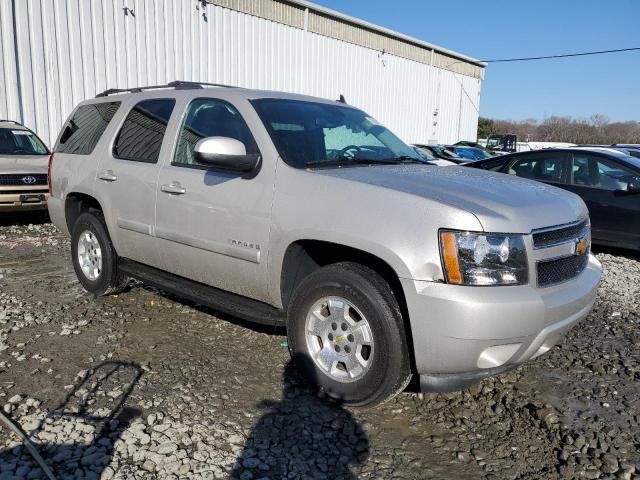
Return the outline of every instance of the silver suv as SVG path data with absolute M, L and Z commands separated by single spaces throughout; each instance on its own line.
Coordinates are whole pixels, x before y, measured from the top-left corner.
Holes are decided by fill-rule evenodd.
M 487 376 L 505 371 L 547 351 L 592 308 L 601 274 L 600 264 L 590 253 L 590 228 L 586 206 L 576 195 L 532 181 L 461 167 L 426 166 L 424 159 L 371 116 L 343 103 L 293 94 L 176 82 L 163 87 L 108 91 L 77 106 L 59 136 L 52 161 L 49 212 L 56 225 L 71 235 L 72 260 L 84 289 L 98 296 L 123 289 L 129 276 L 225 312 L 267 324 L 286 325 L 290 351 L 327 394 L 358 405 L 375 404 L 403 390 L 414 373 L 425 391 L 461 390 Z

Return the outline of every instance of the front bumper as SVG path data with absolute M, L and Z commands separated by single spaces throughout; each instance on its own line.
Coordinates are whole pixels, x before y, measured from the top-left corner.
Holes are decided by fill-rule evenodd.
M 16 191 L 16 193 L 3 193 L 0 189 L 0 212 L 17 211 L 24 211 L 43 210 L 47 208 L 47 201 L 49 196 L 47 191 Z
M 538 288 L 532 285 L 496 287 L 471 287 L 402 279 L 410 319 L 416 369 L 424 389 L 435 391 L 449 391 L 464 388 L 490 375 L 514 368 L 521 363 L 544 353 L 550 349 L 577 323 L 587 316 L 594 304 L 602 270 L 596 258 L 592 254 L 584 271 L 574 279 L 552 287 Z

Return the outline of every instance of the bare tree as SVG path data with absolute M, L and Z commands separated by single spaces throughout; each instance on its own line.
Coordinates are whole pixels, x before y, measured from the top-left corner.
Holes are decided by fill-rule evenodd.
M 482 133 L 489 132 L 507 134 L 516 134 L 521 141 L 545 141 L 566 142 L 582 144 L 640 143 L 640 122 L 636 121 L 618 122 L 611 122 L 608 116 L 601 114 L 595 114 L 587 119 L 575 119 L 570 117 L 550 116 L 545 118 L 540 122 L 534 119 L 530 119 L 518 121 L 510 120 L 494 120 L 482 118 L 483 126 Z M 487 125 L 491 126 L 490 130 Z

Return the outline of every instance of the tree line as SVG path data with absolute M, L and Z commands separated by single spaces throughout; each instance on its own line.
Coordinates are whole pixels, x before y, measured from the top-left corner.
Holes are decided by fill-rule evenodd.
M 609 118 L 601 114 L 595 114 L 587 119 L 576 119 L 571 117 L 553 116 L 548 117 L 541 121 L 530 119 L 517 121 L 511 120 L 497 120 L 480 117 L 478 124 L 478 138 L 486 138 L 492 134 L 516 134 L 519 141 L 534 141 L 565 142 L 582 144 L 640 143 L 640 122 L 636 121 L 616 122 L 611 122 Z

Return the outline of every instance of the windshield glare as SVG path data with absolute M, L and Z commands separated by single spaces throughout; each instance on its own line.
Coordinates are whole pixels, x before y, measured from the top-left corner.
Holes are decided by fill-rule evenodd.
M 252 102 L 270 134 L 284 161 L 296 168 L 303 168 L 316 162 L 342 160 L 375 161 L 404 158 L 424 162 L 420 155 L 374 119 L 363 112 L 353 108 L 329 104 L 283 99 L 260 99 Z
M 28 130 L 5 128 L 0 128 L 0 155 L 44 155 L 48 153 L 47 149 L 37 136 Z

